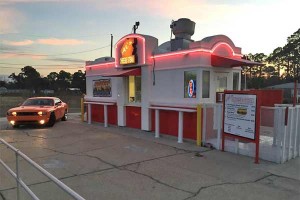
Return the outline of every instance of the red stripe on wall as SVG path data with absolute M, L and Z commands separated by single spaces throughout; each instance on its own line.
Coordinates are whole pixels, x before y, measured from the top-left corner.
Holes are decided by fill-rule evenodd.
M 117 121 L 118 117 L 117 112 L 117 106 L 115 105 L 109 105 L 108 108 L 108 124 L 117 125 Z
M 197 132 L 197 112 L 193 113 L 184 113 L 183 116 L 183 138 L 187 138 L 196 140 Z
M 126 126 L 132 128 L 141 129 L 141 107 L 127 106 L 126 107 Z
M 177 111 L 172 111 L 160 110 L 160 133 L 163 134 L 175 136 L 177 137 L 178 135 L 178 115 L 179 115 Z M 197 113 L 184 113 L 183 116 L 183 138 L 193 139 L 196 140 L 197 128 Z M 151 120 L 152 118 L 151 125 L 151 130 L 155 132 L 155 110 L 152 110 L 151 115 Z
M 104 123 L 104 105 L 100 105 L 92 104 L 91 107 L 91 121 L 94 122 Z M 108 114 L 108 124 L 115 125 L 117 125 L 117 106 L 115 105 L 109 105 L 107 110 Z
M 91 118 L 92 122 L 97 122 L 104 123 L 104 106 L 102 105 L 92 104 L 91 107 Z

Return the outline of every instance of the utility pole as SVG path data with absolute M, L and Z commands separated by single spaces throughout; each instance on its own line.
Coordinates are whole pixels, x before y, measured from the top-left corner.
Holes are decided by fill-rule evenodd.
M 113 45 L 113 35 L 111 33 L 111 46 L 110 57 L 112 57 L 112 53 Z

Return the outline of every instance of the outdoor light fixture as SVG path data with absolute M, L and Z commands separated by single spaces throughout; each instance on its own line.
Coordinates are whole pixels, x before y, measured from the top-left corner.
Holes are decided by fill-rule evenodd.
M 134 24 L 133 29 L 134 35 L 136 33 L 136 29 L 138 29 L 138 27 L 140 24 L 140 22 L 135 22 L 135 26 Z

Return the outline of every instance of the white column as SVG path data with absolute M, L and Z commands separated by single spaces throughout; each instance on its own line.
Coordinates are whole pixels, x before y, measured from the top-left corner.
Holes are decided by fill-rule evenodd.
M 107 105 L 104 105 L 104 127 L 107 127 L 108 125 L 108 118 L 107 109 Z
M 91 124 L 91 105 L 89 102 L 88 107 L 88 124 Z
M 207 109 L 206 104 L 203 104 L 203 120 L 202 135 L 202 143 L 206 143 L 206 133 L 207 135 L 206 128 L 206 121 L 207 117 L 206 112 Z
M 159 109 L 156 109 L 155 112 L 155 138 L 159 138 L 160 137 L 159 134 L 160 134 L 159 131 L 160 127 L 159 120 L 160 122 L 159 117 Z
M 149 108 L 150 104 L 149 101 L 151 97 L 152 79 L 152 70 L 151 72 L 152 67 L 148 66 L 144 67 L 141 67 L 141 82 L 142 80 L 141 87 L 141 130 L 150 131 L 151 131 L 151 111 Z
M 117 97 L 117 106 L 118 122 L 118 126 L 126 126 L 126 109 L 125 105 L 126 99 L 127 86 L 126 81 L 124 77 L 119 77 L 121 78 L 117 78 L 117 86 L 118 90 Z
M 280 125 L 279 120 L 279 109 L 275 108 L 274 111 L 274 118 L 273 123 L 274 121 L 273 134 L 273 144 L 271 145 L 276 146 L 277 146 L 277 142 L 278 138 L 277 137 L 280 129 L 279 126 Z
M 221 149 L 220 145 L 221 147 L 221 136 L 222 120 L 222 104 L 217 104 L 217 119 L 216 117 L 217 121 L 217 149 L 219 150 Z
M 183 112 L 181 111 L 179 111 L 178 127 L 178 143 L 182 143 L 183 141 Z

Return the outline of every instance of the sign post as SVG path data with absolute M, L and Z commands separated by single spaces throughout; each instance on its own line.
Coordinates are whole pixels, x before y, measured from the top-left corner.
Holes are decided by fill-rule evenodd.
M 259 131 L 260 123 L 260 108 L 261 104 L 260 97 L 255 91 L 251 91 L 247 92 L 243 91 L 225 91 L 224 95 L 223 118 L 223 123 L 222 146 L 222 151 L 224 151 L 225 145 L 225 137 L 237 139 L 247 142 L 251 142 L 255 143 L 256 148 L 255 159 L 255 163 L 259 163 L 259 139 L 260 135 Z

